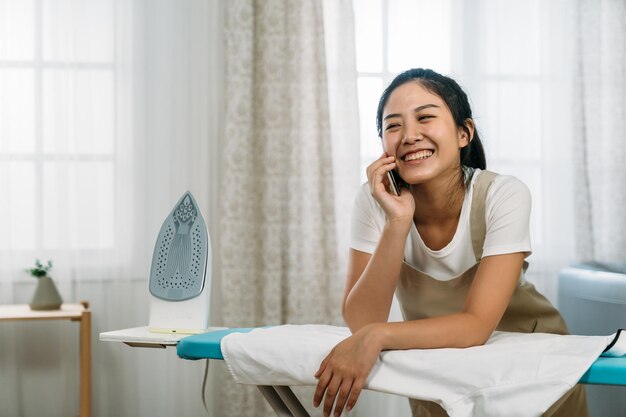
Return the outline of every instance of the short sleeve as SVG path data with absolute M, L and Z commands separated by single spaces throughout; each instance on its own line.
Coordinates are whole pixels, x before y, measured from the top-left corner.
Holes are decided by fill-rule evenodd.
M 364 183 L 357 193 L 353 207 L 351 221 L 350 247 L 356 250 L 372 254 L 375 250 L 380 239 L 385 220 L 384 213 L 378 204 L 371 195 L 368 183 Z
M 488 256 L 524 252 L 526 257 L 531 254 L 530 231 L 531 194 L 528 188 L 523 182 L 512 176 L 501 175 L 495 178 L 487 194 L 485 213 L 486 219 L 486 234 L 483 249 L 483 256 Z

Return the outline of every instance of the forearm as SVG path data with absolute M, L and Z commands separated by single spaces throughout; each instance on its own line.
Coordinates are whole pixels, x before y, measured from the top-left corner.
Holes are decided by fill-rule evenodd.
M 422 349 L 443 348 L 462 348 L 484 344 L 494 330 L 487 322 L 472 314 L 463 312 L 461 313 L 404 322 L 382 323 L 372 325 L 370 330 L 378 336 L 382 350 Z
M 518 284 L 519 275 L 523 265 L 524 253 L 515 253 L 511 254 L 484 257 L 481 261 L 471 286 L 462 312 L 447 315 L 412 321 L 395 323 L 386 323 L 374 326 L 373 331 L 381 338 L 380 342 L 384 349 L 438 348 L 445 347 L 454 347 L 459 348 L 480 345 L 486 342 L 499 323 L 505 311 Z
M 367 324 L 385 322 L 387 321 L 393 297 L 404 256 L 404 248 L 410 225 L 404 223 L 388 224 L 384 228 L 377 248 L 359 279 L 347 295 L 344 307 L 344 318 L 351 331 L 355 332 Z

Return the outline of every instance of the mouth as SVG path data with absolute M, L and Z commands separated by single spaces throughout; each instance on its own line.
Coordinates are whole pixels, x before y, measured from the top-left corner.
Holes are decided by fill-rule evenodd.
M 424 150 L 420 150 L 415 152 L 409 153 L 403 156 L 402 159 L 406 162 L 418 160 L 425 160 L 429 158 L 434 154 L 433 150 L 426 149 Z

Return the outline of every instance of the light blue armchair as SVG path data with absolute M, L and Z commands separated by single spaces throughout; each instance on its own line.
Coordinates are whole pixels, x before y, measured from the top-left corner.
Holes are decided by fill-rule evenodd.
M 606 265 L 586 263 L 576 265 L 560 270 L 559 277 L 558 306 L 572 334 L 589 335 L 606 335 L 614 333 L 618 328 L 626 328 L 626 265 Z M 586 384 L 591 417 L 609 417 L 626 415 L 626 388 L 617 386 L 606 386 L 600 387 Z

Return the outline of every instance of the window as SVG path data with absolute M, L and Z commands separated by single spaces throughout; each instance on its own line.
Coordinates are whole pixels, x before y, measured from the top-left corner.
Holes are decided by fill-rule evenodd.
M 378 101 L 385 86 L 399 73 L 409 68 L 424 65 L 443 73 L 450 73 L 450 43 L 451 36 L 450 23 L 450 5 L 448 0 L 437 1 L 419 0 L 353 0 L 355 18 L 356 46 L 361 142 L 361 170 L 362 180 L 366 181 L 365 168 L 382 153 L 381 143 L 377 136 L 375 123 Z
M 544 60 L 546 49 L 544 45 L 549 28 L 543 18 L 539 0 L 502 2 L 495 0 L 482 0 L 470 3 L 450 0 L 434 1 L 420 0 L 353 0 L 355 22 L 361 141 L 361 180 L 366 181 L 365 168 L 383 152 L 375 127 L 375 114 L 379 98 L 384 88 L 399 72 L 414 67 L 426 67 L 451 76 L 458 81 L 468 94 L 476 122 L 487 152 L 488 168 L 497 172 L 517 176 L 530 187 L 533 198 L 533 211 L 531 219 L 531 236 L 535 253 L 545 242 L 542 227 L 544 223 L 542 169 L 546 131 L 544 124 L 547 110 L 543 104 L 549 85 L 556 80 L 546 75 Z
M 109 0 L 71 0 L 60 3 L 54 0 L 0 0 L 0 195 L 3 199 L 0 208 L 0 250 L 24 250 L 28 251 L 110 249 L 114 246 L 114 213 L 115 199 L 114 186 L 116 162 L 116 82 L 114 36 L 114 2 Z

